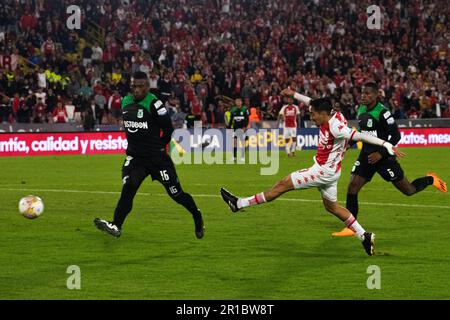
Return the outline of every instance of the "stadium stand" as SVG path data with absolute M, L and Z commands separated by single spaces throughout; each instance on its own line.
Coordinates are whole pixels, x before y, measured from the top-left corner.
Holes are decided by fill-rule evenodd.
M 3 0 L 0 4 L 0 122 L 57 122 L 71 121 L 80 123 L 93 117 L 98 124 L 118 123 L 117 99 L 127 94 L 131 75 L 136 69 L 148 73 L 152 90 L 163 100 L 177 122 L 189 115 L 209 126 L 222 126 L 228 102 L 239 96 L 266 119 L 274 119 L 283 104 L 279 90 L 288 85 L 313 97 L 329 95 L 348 119 L 355 119 L 355 108 L 360 98 L 360 87 L 367 80 L 375 80 L 381 84 L 380 97 L 398 119 L 450 117 L 450 20 L 450 8 L 447 0 L 396 1 L 392 0 L 378 1 L 383 13 L 383 30 L 369 30 L 366 26 L 366 9 L 372 1 L 345 0 L 341 1 L 321 0 L 308 1 L 192 0 L 100 0 L 96 1 Z M 74 3 L 82 9 L 81 30 L 69 30 L 66 26 L 66 8 Z M 308 110 L 302 106 L 302 119 L 308 119 Z M 66 114 L 61 113 L 57 105 L 62 105 Z

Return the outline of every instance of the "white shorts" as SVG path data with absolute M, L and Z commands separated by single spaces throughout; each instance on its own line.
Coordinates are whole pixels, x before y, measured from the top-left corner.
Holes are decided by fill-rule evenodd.
M 322 197 L 328 200 L 333 202 L 337 202 L 337 189 L 338 181 L 342 172 L 340 171 L 336 173 L 331 173 L 325 170 L 315 163 L 313 166 L 307 169 L 304 169 L 291 173 L 291 178 L 295 189 L 308 189 L 313 187 L 317 187 L 321 193 Z
M 286 139 L 293 137 L 292 138 L 296 139 L 297 135 L 297 128 L 284 128 L 283 131 L 283 137 Z

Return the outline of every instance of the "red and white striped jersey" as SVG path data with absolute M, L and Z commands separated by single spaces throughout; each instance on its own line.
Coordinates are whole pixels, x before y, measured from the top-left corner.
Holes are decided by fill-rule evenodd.
M 284 105 L 280 111 L 280 114 L 284 116 L 284 127 L 287 128 L 297 128 L 297 117 L 300 112 L 298 106 L 294 105 Z
M 331 171 L 337 173 L 340 171 L 343 158 L 347 147 L 348 141 L 353 135 L 355 131 L 354 131 L 348 127 L 346 119 L 341 113 L 335 112 L 330 120 L 326 123 L 320 126 L 318 149 L 316 156 L 314 158 L 315 163 L 322 167 L 324 169 L 329 172 Z

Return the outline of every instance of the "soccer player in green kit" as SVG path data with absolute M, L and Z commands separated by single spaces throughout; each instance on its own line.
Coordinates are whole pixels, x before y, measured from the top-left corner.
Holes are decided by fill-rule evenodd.
M 97 228 L 117 238 L 121 235 L 121 229 L 126 217 L 131 210 L 133 201 L 139 187 L 146 177 L 150 175 L 153 180 L 158 180 L 165 188 L 168 194 L 174 201 L 183 206 L 191 213 L 194 220 L 196 238 L 201 239 L 204 234 L 204 226 L 202 216 L 191 195 L 183 191 L 173 163 L 166 151 L 166 146 L 170 141 L 174 130 L 167 110 L 163 104 L 156 96 L 149 92 L 149 80 L 146 74 L 142 72 L 137 72 L 133 75 L 132 84 L 132 94 L 125 97 L 122 102 L 122 111 L 124 127 L 128 144 L 126 152 L 127 156 L 122 168 L 122 180 L 123 184 L 121 195 L 114 213 L 114 218 L 112 222 L 97 218 L 93 221 Z
M 230 128 L 235 131 L 239 129 L 243 130 L 245 132 L 249 122 L 249 112 L 246 106 L 243 106 L 242 99 L 239 98 L 235 100 L 235 106 L 231 108 L 230 115 Z M 233 152 L 234 160 L 237 156 L 237 138 L 235 135 L 234 139 Z
M 390 182 L 405 195 L 410 196 L 424 190 L 427 186 L 432 185 L 442 192 L 447 192 L 447 187 L 445 182 L 432 172 L 427 173 L 424 177 L 418 178 L 411 182 L 404 176 L 404 172 L 394 156 L 390 155 L 384 148 L 364 143 L 359 156 L 353 167 L 349 185 L 348 186 L 346 208 L 352 213 L 355 218 L 358 216 L 359 207 L 358 202 L 358 194 L 365 184 L 369 183 L 376 172 L 386 181 Z M 393 117 L 389 110 L 378 100 L 378 87 L 376 83 L 372 82 L 367 82 L 362 89 L 361 104 L 358 110 L 357 115 L 359 122 L 359 128 L 361 132 L 369 133 L 394 145 L 400 141 L 401 137 L 400 133 Z M 332 233 L 332 236 L 354 236 L 355 234 L 350 228 L 345 228 L 339 232 Z

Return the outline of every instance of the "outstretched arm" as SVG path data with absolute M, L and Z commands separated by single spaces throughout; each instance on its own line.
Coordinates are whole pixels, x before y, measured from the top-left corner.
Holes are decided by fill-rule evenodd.
M 283 90 L 282 90 L 281 94 L 287 96 L 292 96 L 297 100 L 303 103 L 308 107 L 312 99 L 309 97 L 296 92 L 288 87 Z
M 389 154 L 394 155 L 400 158 L 404 156 L 405 154 L 399 150 L 389 142 L 383 140 L 368 134 L 359 132 L 357 131 L 352 131 L 351 135 L 350 136 L 350 140 L 357 141 L 363 141 L 363 142 L 375 145 L 381 146 L 385 148 Z

